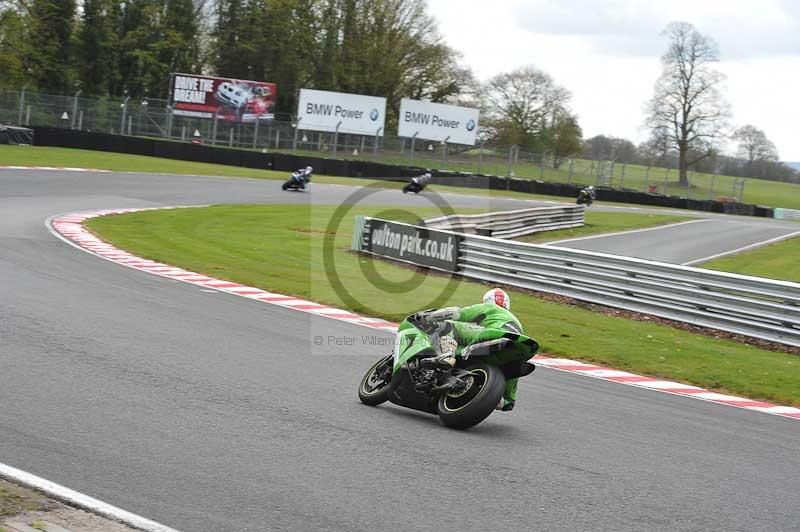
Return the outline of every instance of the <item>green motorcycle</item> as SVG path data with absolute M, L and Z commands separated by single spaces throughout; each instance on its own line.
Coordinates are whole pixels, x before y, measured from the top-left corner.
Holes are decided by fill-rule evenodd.
M 377 361 L 362 378 L 358 392 L 359 400 L 368 405 L 375 406 L 389 401 L 397 405 L 437 415 L 446 427 L 465 429 L 478 424 L 490 415 L 502 400 L 507 379 L 523 377 L 532 373 L 536 367 L 529 361 L 538 349 L 538 344 L 533 338 L 507 330 L 486 328 L 471 324 L 457 323 L 448 320 L 435 322 L 426 321 L 426 311 L 408 317 L 400 324 L 393 353 Z M 470 328 L 469 341 L 465 342 L 457 337 L 456 364 L 452 366 L 440 361 L 439 338 L 465 326 Z

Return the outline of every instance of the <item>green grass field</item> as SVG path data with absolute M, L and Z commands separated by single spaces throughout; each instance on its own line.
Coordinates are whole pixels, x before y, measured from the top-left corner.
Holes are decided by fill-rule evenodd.
M 585 211 L 585 225 L 577 228 L 565 229 L 536 233 L 518 238 L 517 240 L 532 243 L 542 243 L 565 239 L 604 234 L 635 229 L 651 227 L 684 221 L 691 218 L 677 216 L 633 213 L 625 212 L 615 213 L 592 211 Z
M 699 265 L 704 268 L 746 275 L 751 275 L 800 283 L 800 236 L 791 239 L 737 254 L 716 259 Z
M 450 304 L 465 305 L 479 301 L 487 286 L 444 276 L 425 275 L 404 267 L 349 252 L 354 214 L 390 216 L 400 211 L 385 208 L 355 207 L 343 216 L 341 225 L 328 226 L 337 208 L 325 206 L 250 206 L 246 205 L 144 212 L 93 219 L 88 222 L 89 228 L 107 240 L 138 255 L 221 278 L 394 320 L 421 308 Z M 616 368 L 672 379 L 722 391 L 800 406 L 800 360 L 797 356 L 772 352 L 726 340 L 709 338 L 665 326 L 608 316 L 577 307 L 549 302 L 518 292 L 512 292 L 513 308 L 531 334 L 542 344 L 542 352 L 609 365 Z M 334 247 L 328 261 L 323 258 L 323 239 L 329 234 Z M 348 306 L 334 287 L 338 282 L 356 301 Z M 432 211 L 420 208 L 409 214 L 406 209 L 404 218 L 433 215 Z M 448 284 L 453 291 L 447 296 Z

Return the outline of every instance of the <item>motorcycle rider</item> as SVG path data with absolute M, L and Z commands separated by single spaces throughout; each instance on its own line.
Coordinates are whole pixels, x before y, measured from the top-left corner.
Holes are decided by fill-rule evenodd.
M 432 177 L 430 172 L 427 172 L 422 175 L 411 178 L 411 182 L 404 187 L 403 192 L 413 192 L 417 193 L 423 191 L 427 184 L 431 181 Z
M 578 197 L 579 203 L 582 198 L 584 202 L 590 205 L 596 198 L 596 193 L 595 189 L 593 185 L 589 185 L 589 186 L 581 190 Z
M 506 292 L 499 288 L 494 288 L 484 294 L 482 303 L 463 307 L 448 307 L 437 310 L 421 312 L 416 315 L 420 321 L 431 323 L 441 321 L 449 321 L 452 325 L 450 331 L 440 337 L 440 355 L 429 360 L 429 363 L 453 367 L 456 362 L 455 356 L 459 340 L 465 345 L 469 345 L 471 339 L 483 328 L 504 329 L 517 334 L 523 334 L 522 324 L 510 311 L 510 298 Z M 518 378 L 509 378 L 506 382 L 506 386 L 502 400 L 497 408 L 503 411 L 513 410 L 517 396 Z
M 294 175 L 298 180 L 302 181 L 303 185 L 308 184 L 311 180 L 313 169 L 311 166 L 308 166 L 303 169 L 300 169 L 295 172 Z

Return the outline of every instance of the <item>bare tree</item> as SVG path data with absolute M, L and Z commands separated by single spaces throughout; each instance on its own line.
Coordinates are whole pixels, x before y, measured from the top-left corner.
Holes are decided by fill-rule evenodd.
M 534 67 L 529 66 L 495 76 L 487 84 L 485 90 L 486 108 L 489 124 L 494 123 L 497 130 L 502 132 L 503 140 L 509 144 L 528 144 L 548 128 L 556 123 L 556 118 L 564 114 L 571 95 L 566 89 L 556 84 L 550 75 Z
M 724 78 L 723 74 L 713 69 L 712 65 L 719 60 L 718 48 L 712 39 L 699 33 L 691 24 L 684 22 L 673 22 L 668 25 L 664 33 L 669 37 L 670 45 L 661 59 L 663 70 L 656 84 L 653 98 L 648 102 L 646 110 L 646 125 L 651 128 L 654 136 L 667 142 L 670 149 L 677 151 L 680 182 L 686 185 L 688 168 L 709 156 L 713 155 L 716 145 L 723 136 L 729 114 L 728 106 L 721 94 L 719 87 Z
M 757 161 L 776 161 L 779 159 L 777 150 L 774 144 L 769 140 L 764 132 L 752 125 L 745 125 L 738 129 L 733 135 L 733 139 L 738 141 L 738 155 L 746 160 L 750 166 Z

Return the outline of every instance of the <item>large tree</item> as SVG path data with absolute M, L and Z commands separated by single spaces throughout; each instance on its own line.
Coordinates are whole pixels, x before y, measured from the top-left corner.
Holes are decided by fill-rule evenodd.
M 26 52 L 26 65 L 28 69 L 28 79 L 40 90 L 57 94 L 71 92 L 73 88 L 73 34 L 76 11 L 76 0 L 31 0 L 21 4 L 27 6 L 28 28 L 27 43 L 21 43 Z
M 536 68 L 529 66 L 498 75 L 489 80 L 484 89 L 487 115 L 485 122 L 493 131 L 494 140 L 503 145 L 518 145 L 530 150 L 539 151 L 547 148 L 546 144 L 547 132 L 558 123 L 558 117 L 568 115 L 567 106 L 570 99 L 570 93 L 554 81 L 550 75 Z
M 728 107 L 720 91 L 720 86 L 725 77 L 712 67 L 719 59 L 718 48 L 712 39 L 698 32 L 691 24 L 684 22 L 672 22 L 664 31 L 669 40 L 669 46 L 661 60 L 663 69 L 655 87 L 654 95 L 648 104 L 646 122 L 655 137 L 677 152 L 680 182 L 686 185 L 688 168 L 714 153 L 715 147 L 723 136 L 728 116 Z
M 78 74 L 82 90 L 89 95 L 108 95 L 112 88 L 120 84 L 118 53 L 119 42 L 117 32 L 121 14 L 120 3 L 113 0 L 84 0 L 78 39 L 77 53 L 79 58 L 78 65 Z
M 769 140 L 764 132 L 752 125 L 745 125 L 736 130 L 732 138 L 738 142 L 738 155 L 746 160 L 748 164 L 752 166 L 755 161 L 777 161 L 779 158 L 777 150 L 774 144 Z
M 0 2 L 0 88 L 16 88 L 22 86 L 27 80 L 25 68 L 25 58 L 24 47 L 27 42 L 25 31 L 25 21 L 23 15 L 16 7 Z

